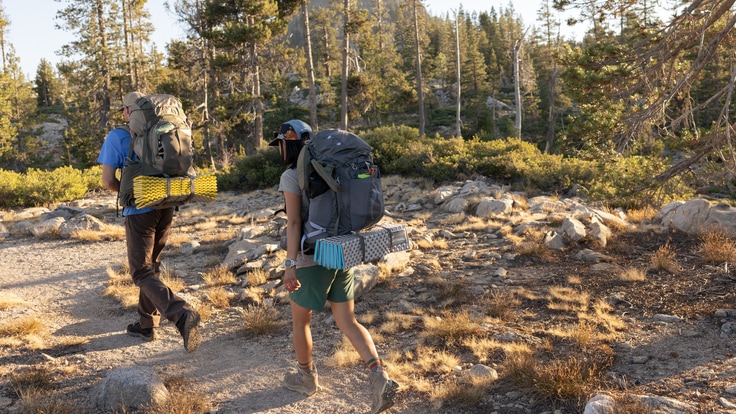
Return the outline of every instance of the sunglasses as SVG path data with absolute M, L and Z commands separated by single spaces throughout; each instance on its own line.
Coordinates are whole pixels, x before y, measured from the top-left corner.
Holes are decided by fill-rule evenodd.
M 285 133 L 280 133 L 274 132 L 273 136 L 276 138 L 283 140 L 299 140 L 294 130 L 290 130 Z

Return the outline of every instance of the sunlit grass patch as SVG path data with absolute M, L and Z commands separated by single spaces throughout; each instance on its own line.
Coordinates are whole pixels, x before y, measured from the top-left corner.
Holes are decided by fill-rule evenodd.
M 721 229 L 711 229 L 698 236 L 699 244 L 697 250 L 703 261 L 717 264 L 727 262 L 733 262 L 736 257 L 736 241 L 727 233 Z
M 659 247 L 651 256 L 651 267 L 657 270 L 665 270 L 675 274 L 680 268 L 680 267 L 676 259 L 676 254 L 668 243 Z
M 451 345 L 460 341 L 466 337 L 480 334 L 482 331 L 481 327 L 477 324 L 476 319 L 470 316 L 467 310 L 463 310 L 458 312 L 448 311 L 443 311 L 440 316 L 424 316 L 424 330 L 422 334 L 429 343 L 441 343 L 447 345 Z
M 231 272 L 227 266 L 220 265 L 202 274 L 202 277 L 206 285 L 211 287 L 218 286 L 222 286 L 235 284 L 237 281 L 236 276 Z
M 466 378 L 462 378 L 462 381 L 456 380 L 452 380 L 436 384 L 430 392 L 429 398 L 434 409 L 439 410 L 443 407 L 451 407 L 455 410 L 464 408 L 467 409 L 473 408 L 483 401 L 488 394 L 491 387 L 496 378 L 490 376 L 480 377 L 473 376 Z
M 41 349 L 47 346 L 45 342 L 46 326 L 42 321 L 35 317 L 31 316 L 27 316 L 18 319 L 5 321 L 0 324 L 0 346 L 7 346 L 14 348 L 23 346 L 32 349 Z
M 548 309 L 555 310 L 576 312 L 587 311 L 591 297 L 589 293 L 576 290 L 572 288 L 556 286 L 558 287 L 549 287 L 547 298 L 548 304 Z
M 646 220 L 651 220 L 658 212 L 658 210 L 651 206 L 645 206 L 645 207 L 628 210 L 626 214 L 627 221 L 631 223 L 638 224 Z
M 271 334 L 277 331 L 282 325 L 279 312 L 272 306 L 265 304 L 251 304 L 243 311 L 242 316 L 243 328 L 246 335 L 261 336 Z
M 168 266 L 163 262 L 160 267 L 160 277 L 163 282 L 174 292 L 180 292 L 187 286 L 178 276 L 175 269 Z
M 249 286 L 259 286 L 265 284 L 268 280 L 269 274 L 264 270 L 260 268 L 249 271 L 246 275 Z
M 218 309 L 227 309 L 230 305 L 230 295 L 223 287 L 219 286 L 209 290 L 206 294 L 207 297 L 214 307 Z
M 497 340 L 485 337 L 479 337 L 471 336 L 473 337 L 468 337 L 462 340 L 462 345 L 469 349 L 477 359 L 479 363 L 485 363 L 489 361 L 492 354 L 496 351 L 504 349 L 504 345 Z
M 23 306 L 27 304 L 23 299 L 12 293 L 7 292 L 0 295 L 0 310 L 4 310 L 17 307 Z
M 125 308 L 129 308 L 136 307 L 139 299 L 139 289 L 134 285 L 127 266 L 124 266 L 118 270 L 115 270 L 109 267 L 106 270 L 108 278 L 108 284 L 103 293 L 103 296 L 109 296 L 116 300 Z
M 354 366 L 355 365 L 362 362 L 359 354 L 355 350 L 347 337 L 343 336 L 336 350 L 329 357 L 324 360 L 326 366 L 334 368 Z
M 408 315 L 399 313 L 389 312 L 385 314 L 385 320 L 378 328 L 378 332 L 382 333 L 382 334 L 391 336 L 406 332 L 413 328 L 422 321 L 419 316 Z M 361 322 L 366 323 L 372 323 L 373 318 L 369 319 L 361 318 Z M 368 320 L 372 322 L 365 322 Z
M 511 319 L 515 311 L 521 302 L 519 298 L 514 292 L 506 290 L 494 289 L 484 294 L 480 299 L 479 304 L 484 313 L 491 317 L 503 320 L 507 320 Z
M 111 224 L 108 224 L 101 230 L 80 229 L 72 231 L 70 236 L 73 239 L 85 241 L 98 241 L 125 240 L 125 230 L 124 226 Z
M 530 390 L 548 400 L 555 402 L 565 402 L 579 404 L 584 401 L 597 386 L 601 383 L 604 370 L 610 366 L 613 357 L 604 355 L 598 360 L 582 355 L 563 357 L 548 356 L 542 359 L 538 358 L 532 353 L 521 352 L 509 354 L 505 364 L 506 375 L 518 386 Z
M 164 384 L 169 391 L 170 397 L 164 405 L 157 407 L 145 407 L 142 411 L 143 414 L 187 414 L 206 413 L 210 411 L 212 407 L 208 397 L 204 392 L 197 390 L 190 380 L 181 378 L 172 378 L 165 380 Z
M 646 271 L 644 270 L 632 267 L 627 267 L 620 273 L 619 278 L 622 281 L 630 282 L 645 281 L 646 279 Z

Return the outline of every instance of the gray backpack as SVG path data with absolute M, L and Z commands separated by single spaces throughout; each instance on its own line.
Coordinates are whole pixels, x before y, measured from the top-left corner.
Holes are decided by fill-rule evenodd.
M 380 173 L 371 156 L 372 147 L 356 135 L 347 131 L 334 129 L 322 131 L 314 135 L 301 150 L 297 163 L 297 172 L 302 193 L 302 213 L 303 231 L 301 244 L 303 252 L 311 250 L 319 239 L 332 236 L 349 234 L 369 227 L 380 221 L 384 214 L 384 203 Z

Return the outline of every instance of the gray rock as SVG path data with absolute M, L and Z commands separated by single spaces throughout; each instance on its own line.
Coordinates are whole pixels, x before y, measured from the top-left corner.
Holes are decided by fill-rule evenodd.
M 134 366 L 117 368 L 110 372 L 96 388 L 94 398 L 96 407 L 107 412 L 118 411 L 136 410 L 146 405 L 156 405 L 168 403 L 170 395 L 163 382 L 152 367 Z

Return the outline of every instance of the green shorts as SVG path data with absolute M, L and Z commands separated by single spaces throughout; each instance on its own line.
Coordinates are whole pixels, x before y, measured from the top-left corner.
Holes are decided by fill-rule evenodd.
M 354 299 L 354 278 L 352 270 L 342 270 L 328 269 L 322 266 L 316 265 L 297 269 L 297 277 L 301 285 L 299 289 L 289 294 L 290 299 L 302 307 L 313 310 L 320 310 L 324 308 L 326 301 L 337 303 L 350 301 Z

